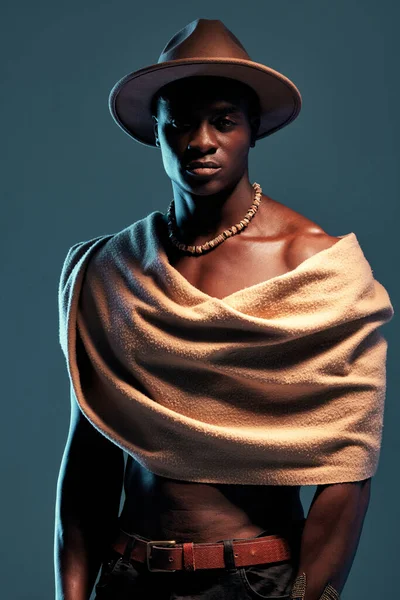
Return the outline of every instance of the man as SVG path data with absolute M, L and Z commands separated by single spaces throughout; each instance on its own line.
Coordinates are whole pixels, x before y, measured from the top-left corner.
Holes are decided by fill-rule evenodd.
M 225 330 L 231 354 L 246 348 L 247 338 L 262 319 L 250 312 L 249 329 L 243 326 L 241 298 L 267 289 L 266 284 L 284 284 L 287 273 L 297 276 L 322 252 L 328 253 L 341 239 L 327 234 L 317 224 L 262 193 L 260 186 L 249 182 L 248 155 L 257 140 L 288 124 L 299 113 L 300 95 L 292 82 L 268 68 L 251 62 L 241 44 L 221 22 L 199 19 L 178 32 L 165 47 L 158 64 L 122 79 L 111 93 L 110 108 L 118 124 L 136 140 L 159 147 L 166 173 L 172 181 L 173 199 L 166 214 L 154 213 L 145 228 L 134 229 L 139 262 L 131 262 L 135 241 L 124 258 L 128 239 L 123 232 L 110 241 L 112 253 L 99 237 L 98 251 L 88 264 L 79 300 L 77 354 L 81 389 L 77 385 L 77 369 L 70 367 L 77 401 L 72 400 L 70 433 L 60 474 L 57 515 L 56 558 L 57 598 L 83 600 L 89 598 L 101 561 L 103 567 L 95 598 L 292 598 L 314 600 L 338 598 L 350 571 L 369 501 L 371 476 L 355 477 L 375 471 L 372 462 L 336 470 L 339 452 L 324 457 L 316 447 L 316 461 L 303 452 L 304 465 L 292 463 L 281 439 L 276 447 L 277 464 L 266 464 L 258 475 L 255 453 L 250 447 L 246 474 L 232 462 L 245 463 L 238 444 L 229 456 L 230 399 L 239 403 L 241 424 L 256 424 L 260 389 L 244 388 L 246 377 L 240 378 L 241 356 L 234 372 L 226 361 L 230 354 L 218 355 L 218 345 L 212 346 L 213 369 L 210 377 L 197 352 L 210 345 L 214 317 L 228 318 L 230 329 Z M 284 484 L 298 479 L 307 484 L 308 473 L 317 473 L 318 485 L 306 522 L 300 499 L 300 484 Z M 271 424 L 287 418 L 286 441 L 294 431 L 286 403 L 271 407 Z M 126 383 L 133 387 L 142 418 L 126 402 Z M 292 415 L 296 412 L 295 398 L 304 398 L 300 381 L 289 390 Z M 124 303 L 119 274 L 129 278 L 129 308 Z M 66 283 L 74 268 L 66 266 L 60 290 L 75 287 Z M 120 518 L 118 512 L 123 476 L 126 498 Z M 108 282 L 117 302 L 106 307 Z M 383 321 L 390 318 L 392 309 L 385 296 Z M 199 384 L 195 385 L 196 367 L 190 364 L 191 348 L 199 371 Z M 83 249 L 71 265 L 89 261 Z M 200 434 L 194 420 L 197 414 L 208 435 Z M 120 271 L 110 267 L 115 255 L 124 265 Z M 132 320 L 127 338 L 123 329 L 127 313 Z M 265 451 L 273 452 L 273 424 Z M 218 464 L 218 447 L 231 461 Z M 166 345 L 180 332 L 179 347 Z M 285 357 L 291 353 L 287 337 L 282 346 Z M 215 384 L 215 399 L 226 401 L 222 408 L 212 403 Z M 278 356 L 281 350 L 276 337 L 272 354 Z M 129 455 L 124 474 L 122 447 Z M 151 251 L 154 241 L 158 262 L 153 263 Z M 116 379 L 124 399 L 109 382 Z M 206 310 L 208 316 L 196 330 L 199 318 Z M 200 306 L 195 319 L 187 310 Z M 327 460 L 326 468 L 319 471 L 318 463 Z M 234 378 L 226 385 L 222 375 Z M 168 560 L 176 570 L 168 573 Z M 268 319 L 269 339 L 274 336 Z M 261 354 L 257 345 L 254 360 Z

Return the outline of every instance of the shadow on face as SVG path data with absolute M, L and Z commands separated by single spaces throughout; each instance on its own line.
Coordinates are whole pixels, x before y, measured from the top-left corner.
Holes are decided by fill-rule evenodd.
M 241 179 L 248 178 L 248 158 L 249 148 L 255 145 L 256 134 L 260 123 L 260 110 L 258 96 L 252 89 L 238 81 L 226 78 L 207 76 L 196 76 L 182 79 L 172 82 L 161 88 L 153 100 L 153 111 L 155 142 L 161 151 L 164 170 L 172 182 L 184 189 L 200 195 L 213 195 L 235 187 Z M 201 159 L 208 160 L 210 168 L 190 169 L 190 163 Z
M 228 102 L 242 110 L 248 120 L 252 133 L 252 140 L 255 144 L 255 137 L 260 124 L 260 106 L 259 99 L 255 91 L 244 83 L 230 78 L 211 76 L 194 76 L 180 79 L 169 83 L 162 87 L 152 99 L 151 110 L 153 116 L 158 117 L 161 105 L 172 107 L 176 113 L 181 114 L 189 107 L 194 111 L 199 110 L 213 102 L 222 101 Z

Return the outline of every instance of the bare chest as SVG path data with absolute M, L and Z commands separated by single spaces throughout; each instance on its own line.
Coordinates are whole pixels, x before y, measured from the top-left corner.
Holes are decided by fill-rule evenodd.
M 193 286 L 209 296 L 221 299 L 240 290 L 266 281 L 289 271 L 297 266 L 289 254 L 290 238 L 282 238 L 271 240 L 257 238 L 252 240 L 238 241 L 228 240 L 215 249 L 206 254 L 198 256 L 189 256 L 172 252 L 169 258 L 170 264 Z

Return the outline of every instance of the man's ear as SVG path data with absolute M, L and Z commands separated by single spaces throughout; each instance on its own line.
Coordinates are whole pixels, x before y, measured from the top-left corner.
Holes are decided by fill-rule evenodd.
M 154 115 L 152 115 L 153 123 L 153 127 L 155 139 L 155 143 L 157 147 L 160 147 L 158 136 L 158 120 L 156 116 Z
M 250 146 L 255 148 L 257 134 L 260 124 L 260 117 L 256 116 L 250 119 L 251 133 L 251 142 Z

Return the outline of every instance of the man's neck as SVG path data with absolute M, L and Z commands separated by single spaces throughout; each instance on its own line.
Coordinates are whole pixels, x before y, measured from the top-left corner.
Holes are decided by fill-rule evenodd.
M 175 212 L 178 234 L 188 243 L 202 244 L 224 230 L 239 222 L 244 216 L 254 200 L 254 189 L 247 176 L 242 178 L 234 188 L 211 195 L 197 195 L 183 190 L 173 183 L 175 206 Z

